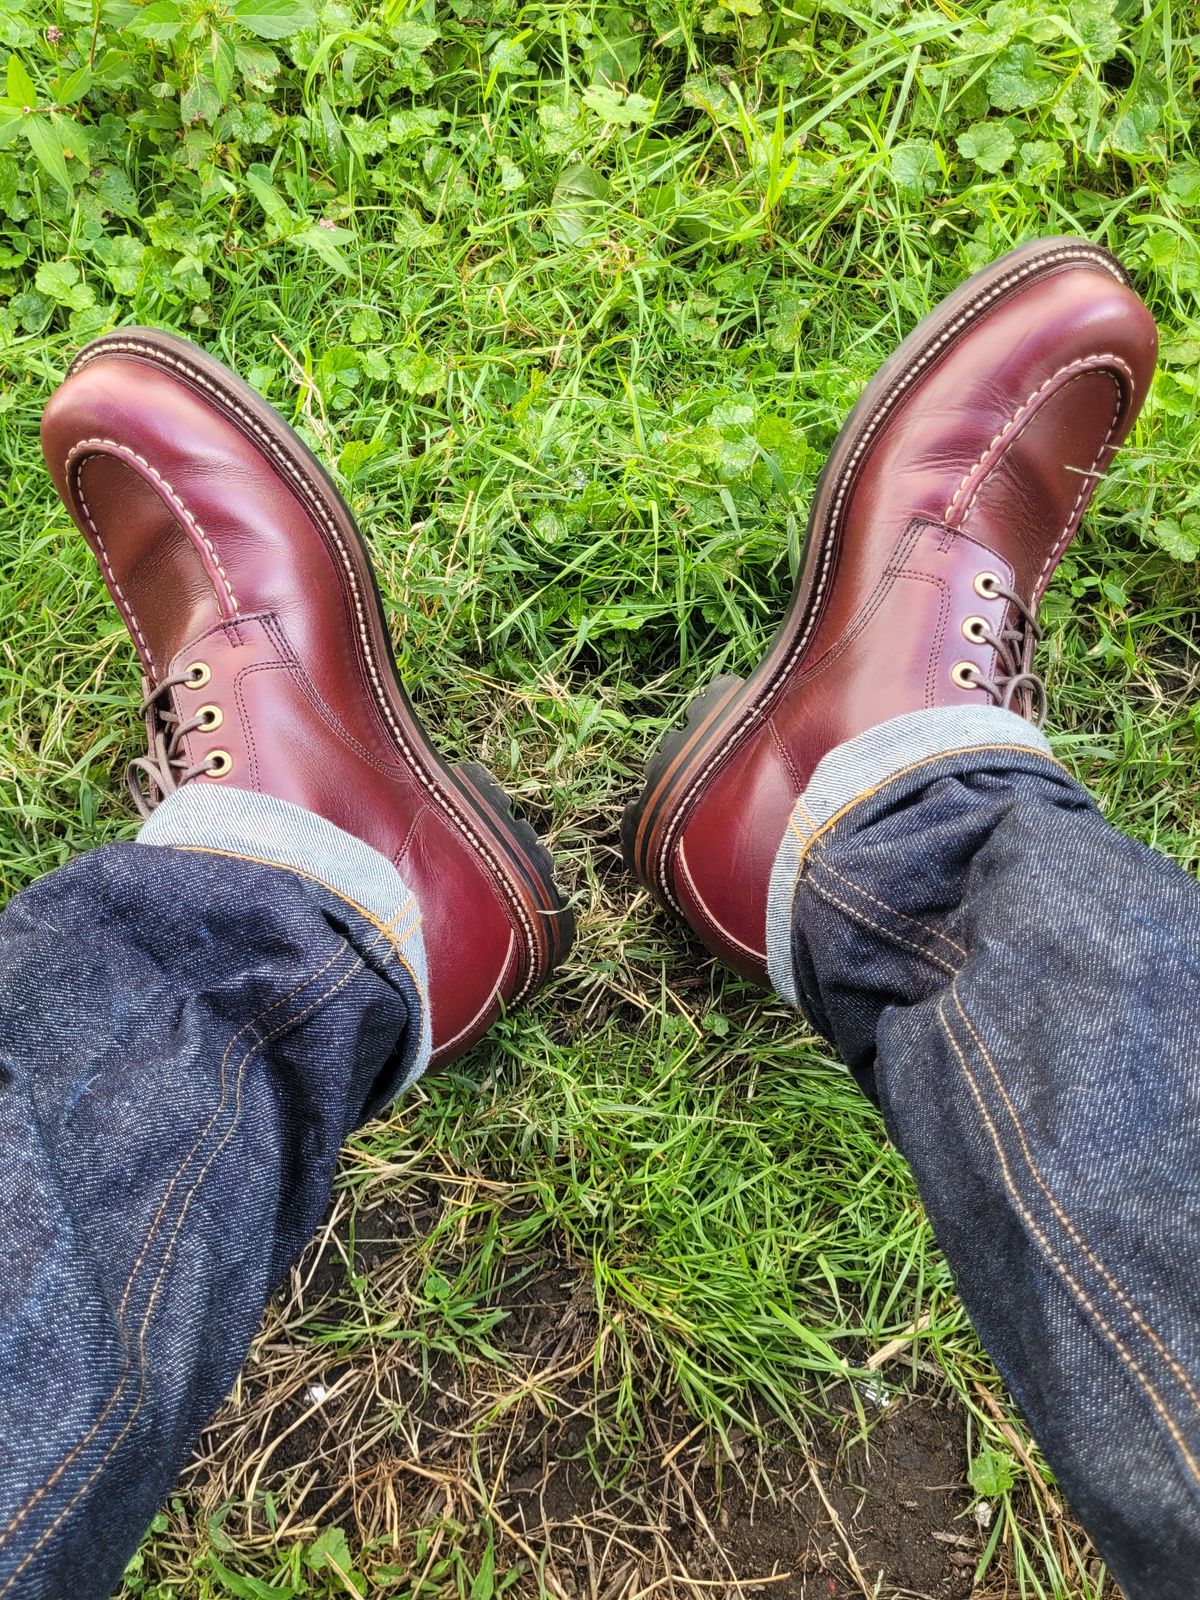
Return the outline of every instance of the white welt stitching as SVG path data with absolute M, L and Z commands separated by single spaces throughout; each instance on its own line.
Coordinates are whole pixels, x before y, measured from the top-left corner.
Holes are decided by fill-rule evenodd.
M 321 491 L 282 449 L 257 419 L 229 393 L 217 387 L 201 370 L 157 347 L 130 340 L 109 339 L 96 349 L 94 357 L 85 351 L 72 370 L 79 370 L 91 360 L 116 350 L 142 356 L 175 368 L 237 414 L 292 480 L 306 491 L 306 498 L 341 555 L 343 569 L 350 584 L 361 644 L 377 703 L 399 745 L 418 778 L 437 805 L 491 867 L 501 885 L 508 885 L 508 875 L 495 855 L 425 773 L 393 713 L 377 669 L 358 582 L 341 531 L 323 503 Z M 514 889 L 507 894 L 525 933 L 529 957 L 527 977 L 511 1002 L 515 1006 L 528 994 L 536 979 L 538 938 L 518 892 Z
M 780 680 L 788 674 L 803 652 L 816 625 L 836 543 L 835 535 L 845 497 L 858 462 L 889 415 L 892 405 L 912 385 L 948 341 L 1014 284 L 1058 261 L 1088 261 L 1102 268 L 1124 285 L 1128 280 L 1109 257 L 1098 250 L 1071 247 L 1040 256 L 998 279 L 991 289 L 969 304 L 914 361 L 894 383 L 866 423 L 850 457 L 843 468 L 824 539 L 822 565 L 808 607 L 808 618 L 784 661 L 739 717 L 730 735 L 715 750 L 689 784 L 664 827 L 657 868 L 658 883 L 667 902 L 682 914 L 668 880 L 668 861 L 691 798 L 725 756 L 730 746 L 762 713 Z
M 81 498 L 82 457 L 103 448 L 110 449 L 118 456 L 136 461 L 158 484 L 184 523 L 200 538 L 223 582 L 232 612 L 236 614 L 239 608 L 226 572 L 210 539 L 173 487 L 144 457 L 129 447 L 107 438 L 97 437 L 83 440 L 73 446 L 66 459 L 66 466 L 69 472 L 78 462 L 78 469 L 73 475 L 73 480 Z M 96 531 L 94 522 L 89 512 L 89 525 Z

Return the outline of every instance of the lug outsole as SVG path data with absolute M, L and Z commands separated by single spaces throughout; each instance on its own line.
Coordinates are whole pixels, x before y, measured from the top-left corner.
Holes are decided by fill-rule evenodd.
M 716 704 L 745 682 L 741 677 L 727 674 L 717 677 L 687 704 L 683 728 L 666 733 L 644 765 L 642 790 L 636 798 L 627 803 L 622 818 L 620 829 L 622 853 L 627 867 L 648 887 L 652 887 L 649 863 L 639 862 L 636 852 L 636 838 L 645 806 L 661 779 Z
M 472 788 L 484 798 L 492 811 L 500 815 L 503 829 L 515 837 L 531 871 L 536 877 L 549 909 L 544 913 L 553 923 L 548 976 L 560 965 L 573 945 L 576 931 L 575 915 L 566 902 L 556 882 L 553 856 L 530 822 L 515 813 L 511 797 L 489 770 L 478 762 L 468 761 L 453 769 L 456 774 L 461 774 Z

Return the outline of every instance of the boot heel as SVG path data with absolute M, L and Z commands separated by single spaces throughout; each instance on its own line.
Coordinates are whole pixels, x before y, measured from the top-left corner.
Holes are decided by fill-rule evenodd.
M 493 831 L 505 844 L 532 896 L 550 946 L 549 971 L 555 970 L 569 952 L 575 937 L 575 915 L 565 902 L 555 880 L 553 856 L 529 822 L 514 814 L 511 798 L 488 769 L 478 762 L 468 761 L 450 770 L 460 789 L 487 818 Z
M 714 714 L 727 706 L 736 691 L 743 687 L 744 679 L 734 675 L 723 675 L 716 678 L 687 705 L 684 728 L 666 734 L 645 764 L 643 788 L 640 794 L 625 807 L 620 830 L 623 857 L 627 866 L 642 883 L 654 889 L 654 873 L 651 858 L 654 838 L 660 831 L 659 823 L 670 815 L 672 789 L 686 770 L 694 746 L 697 750 L 710 730 L 707 726 Z M 648 826 L 642 825 L 652 807 L 655 815 Z

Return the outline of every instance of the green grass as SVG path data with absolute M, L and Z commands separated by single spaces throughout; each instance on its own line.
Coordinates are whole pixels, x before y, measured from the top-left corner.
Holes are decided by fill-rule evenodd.
M 787 601 L 815 476 L 850 403 L 877 363 L 934 301 L 992 256 L 1039 233 L 1085 233 L 1121 254 L 1162 325 L 1161 376 L 1045 606 L 1052 740 L 1120 825 L 1191 867 L 1197 854 L 1196 557 L 1200 544 L 1196 377 L 1200 364 L 1200 161 L 1195 142 L 1196 20 L 1169 0 L 1072 0 L 1060 7 L 724 1 L 325 4 L 315 19 L 306 0 L 12 5 L 0 25 L 15 58 L 0 115 L 0 450 L 7 486 L 0 572 L 0 875 L 10 892 L 84 848 L 132 833 L 119 773 L 139 741 L 135 658 L 85 549 L 52 496 L 36 442 L 40 407 L 82 340 L 122 320 L 176 328 L 232 363 L 296 425 L 339 478 L 374 548 L 403 676 L 447 753 L 485 760 L 552 840 L 581 923 L 577 949 L 546 995 L 352 1144 L 329 1234 L 273 1308 L 245 1384 L 130 1571 L 127 1596 L 388 1595 L 410 1600 L 539 1593 L 541 1581 L 496 1509 L 506 1440 L 577 1412 L 580 1453 L 607 1482 L 634 1482 L 664 1410 L 726 1443 L 759 1431 L 806 1440 L 834 1413 L 853 1433 L 876 1414 L 845 1371 L 925 1316 L 929 1327 L 882 1375 L 897 1393 L 942 1382 L 962 1397 L 971 1453 L 1002 1457 L 993 1534 L 978 1537 L 979 1593 L 1093 1598 L 1100 1582 L 987 1405 L 999 1387 L 965 1322 L 901 1161 L 829 1052 L 790 1015 L 708 961 L 621 870 L 615 826 L 646 755 L 707 678 L 753 664 Z M 578 1282 L 577 1357 L 531 1377 L 503 1341 L 505 1316 L 548 1258 Z M 466 1410 L 452 1460 L 407 1455 L 405 1412 L 450 1383 Z M 310 1463 L 266 1453 L 313 1382 L 334 1390 L 335 1428 Z M 324 1514 L 302 1492 L 314 1471 L 343 1492 Z M 386 1447 L 398 1464 L 386 1483 L 354 1462 Z M 390 1240 L 369 1272 L 354 1245 L 360 1234 Z

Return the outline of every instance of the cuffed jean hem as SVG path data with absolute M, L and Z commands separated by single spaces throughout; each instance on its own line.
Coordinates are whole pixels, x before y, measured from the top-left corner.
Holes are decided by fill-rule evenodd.
M 315 813 L 273 796 L 226 786 L 192 784 L 174 791 L 154 810 L 137 835 L 138 844 L 216 854 L 281 868 L 318 884 L 388 935 L 412 976 L 415 990 L 423 1002 L 428 993 L 427 963 L 420 927 L 420 907 L 392 862 L 374 848 Z M 428 1003 L 421 1003 L 419 1028 L 413 1030 L 402 1082 L 409 1085 L 425 1071 L 433 1051 Z
M 793 902 L 805 854 L 816 835 L 852 806 L 871 795 L 893 779 L 927 763 L 952 754 L 1003 750 L 1028 751 L 1051 757 L 1050 746 L 1042 733 L 1019 714 L 990 705 L 926 708 L 894 717 L 835 747 L 823 757 L 794 807 L 774 862 L 767 900 L 766 943 L 769 976 L 777 993 L 796 1009 L 801 1007 L 792 961 Z

